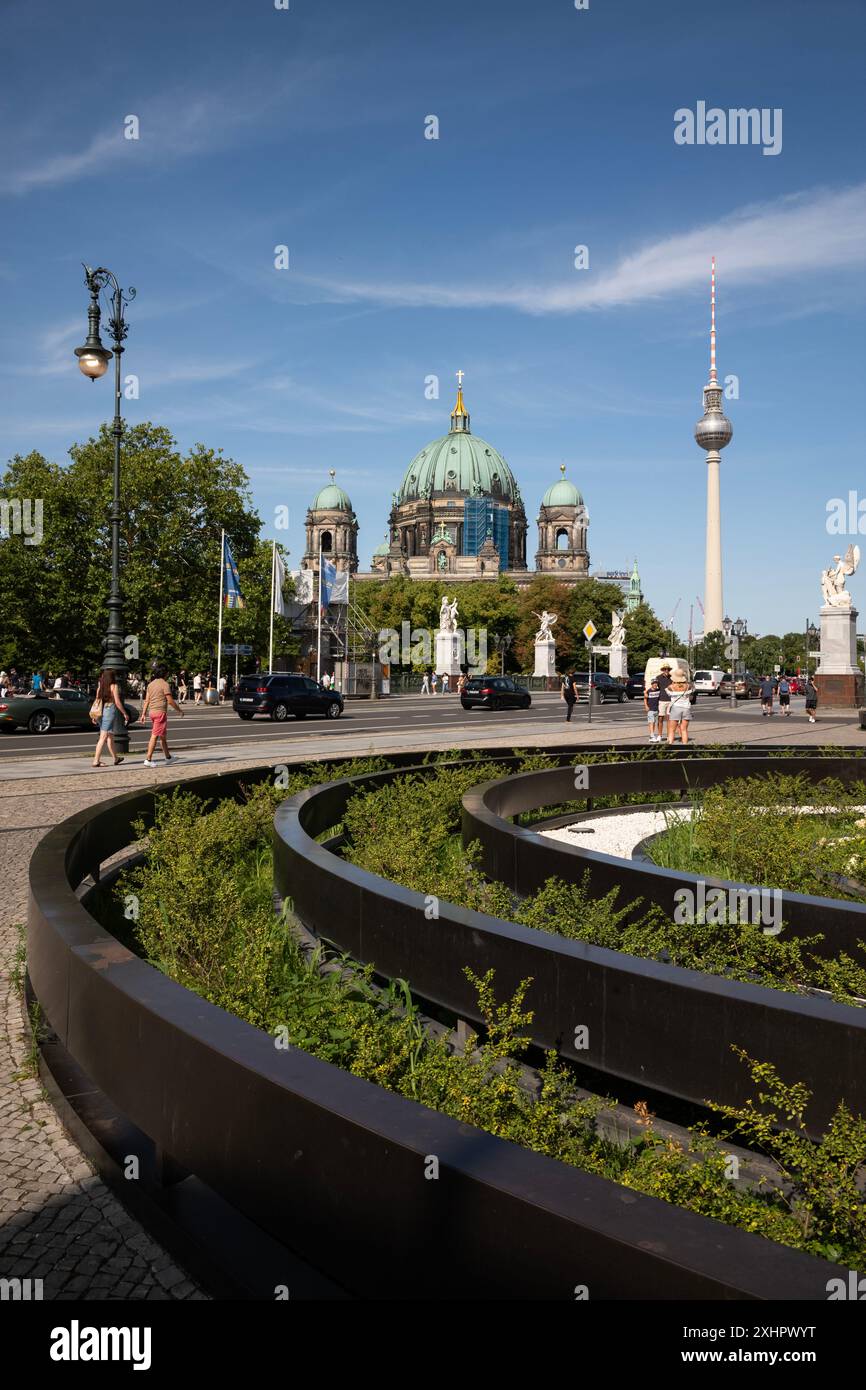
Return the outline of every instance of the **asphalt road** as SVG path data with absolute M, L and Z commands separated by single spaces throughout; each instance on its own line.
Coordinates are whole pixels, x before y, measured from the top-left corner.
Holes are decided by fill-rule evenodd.
M 303 740 L 307 735 L 384 734 L 401 731 L 446 736 L 452 730 L 463 735 L 476 726 L 488 736 L 499 723 L 517 727 L 529 737 L 552 733 L 558 723 L 564 725 L 565 706 L 555 693 L 534 693 L 531 710 L 464 711 L 456 696 L 400 695 L 372 702 L 349 700 L 339 720 L 312 718 L 275 723 L 261 716 L 244 722 L 230 709 L 185 705 L 185 719 L 170 711 L 169 743 L 179 751 L 274 738 Z M 725 739 L 748 740 L 757 726 L 768 727 L 757 701 L 739 704 L 734 714 L 728 701 L 700 696 L 692 714 L 695 740 L 701 741 L 702 729 L 712 742 L 712 727 L 722 724 Z M 94 731 L 53 731 L 45 735 L 32 735 L 21 729 L 0 738 L 0 760 L 28 756 L 84 755 L 94 749 Z M 639 737 L 645 734 L 645 715 L 642 702 L 625 700 L 622 705 L 593 706 L 591 729 L 610 728 L 611 737 Z M 802 698 L 793 698 L 790 721 L 774 715 L 775 732 L 790 723 L 792 733 L 806 722 Z M 149 732 L 137 724 L 130 729 L 131 752 L 144 750 Z M 588 721 L 588 705 L 576 706 L 569 731 L 573 738 Z

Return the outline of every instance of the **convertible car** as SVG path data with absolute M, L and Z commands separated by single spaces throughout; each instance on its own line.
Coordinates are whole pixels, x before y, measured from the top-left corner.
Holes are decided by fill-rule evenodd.
M 53 728 L 80 728 L 95 729 L 88 715 L 94 696 L 76 688 L 63 688 L 38 695 L 33 694 L 8 696 L 0 701 L 0 731 L 10 734 L 16 727 L 24 728 L 32 734 L 46 734 Z M 127 704 L 131 724 L 137 717 L 137 711 Z

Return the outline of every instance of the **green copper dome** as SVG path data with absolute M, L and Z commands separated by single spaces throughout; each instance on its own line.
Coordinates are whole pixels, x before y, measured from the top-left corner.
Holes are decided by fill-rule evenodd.
M 387 556 L 389 552 L 389 541 L 386 539 L 376 547 L 373 552 L 373 557 Z
M 398 505 L 421 497 L 445 494 L 488 496 L 512 503 L 519 501 L 519 493 L 515 479 L 502 455 L 484 440 L 466 431 L 453 431 L 431 442 L 415 456 L 407 468 L 397 495 Z
M 583 498 L 578 489 L 568 480 L 563 477 L 545 491 L 542 501 L 542 506 L 548 507 L 571 506 L 583 506 Z
M 351 502 L 344 490 L 332 482 L 320 490 L 311 504 L 311 510 L 341 510 L 349 512 L 353 510 Z

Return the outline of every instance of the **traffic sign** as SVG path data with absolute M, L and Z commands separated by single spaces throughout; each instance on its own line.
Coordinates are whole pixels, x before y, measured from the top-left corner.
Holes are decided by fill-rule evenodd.
M 228 655 L 252 655 L 253 649 L 252 645 L 246 644 L 223 644 L 223 652 Z
M 590 618 L 583 629 L 583 633 L 588 643 L 591 642 L 597 631 L 596 626 Z

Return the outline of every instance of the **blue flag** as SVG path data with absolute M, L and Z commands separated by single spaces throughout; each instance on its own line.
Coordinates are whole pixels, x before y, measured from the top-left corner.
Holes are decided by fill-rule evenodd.
M 323 558 L 320 582 L 320 604 L 323 616 L 330 603 L 332 591 L 336 581 L 337 573 L 335 564 Z
M 223 579 L 224 607 L 229 608 L 245 608 L 245 602 L 240 587 L 238 571 L 227 540 L 224 543 L 223 566 Z

